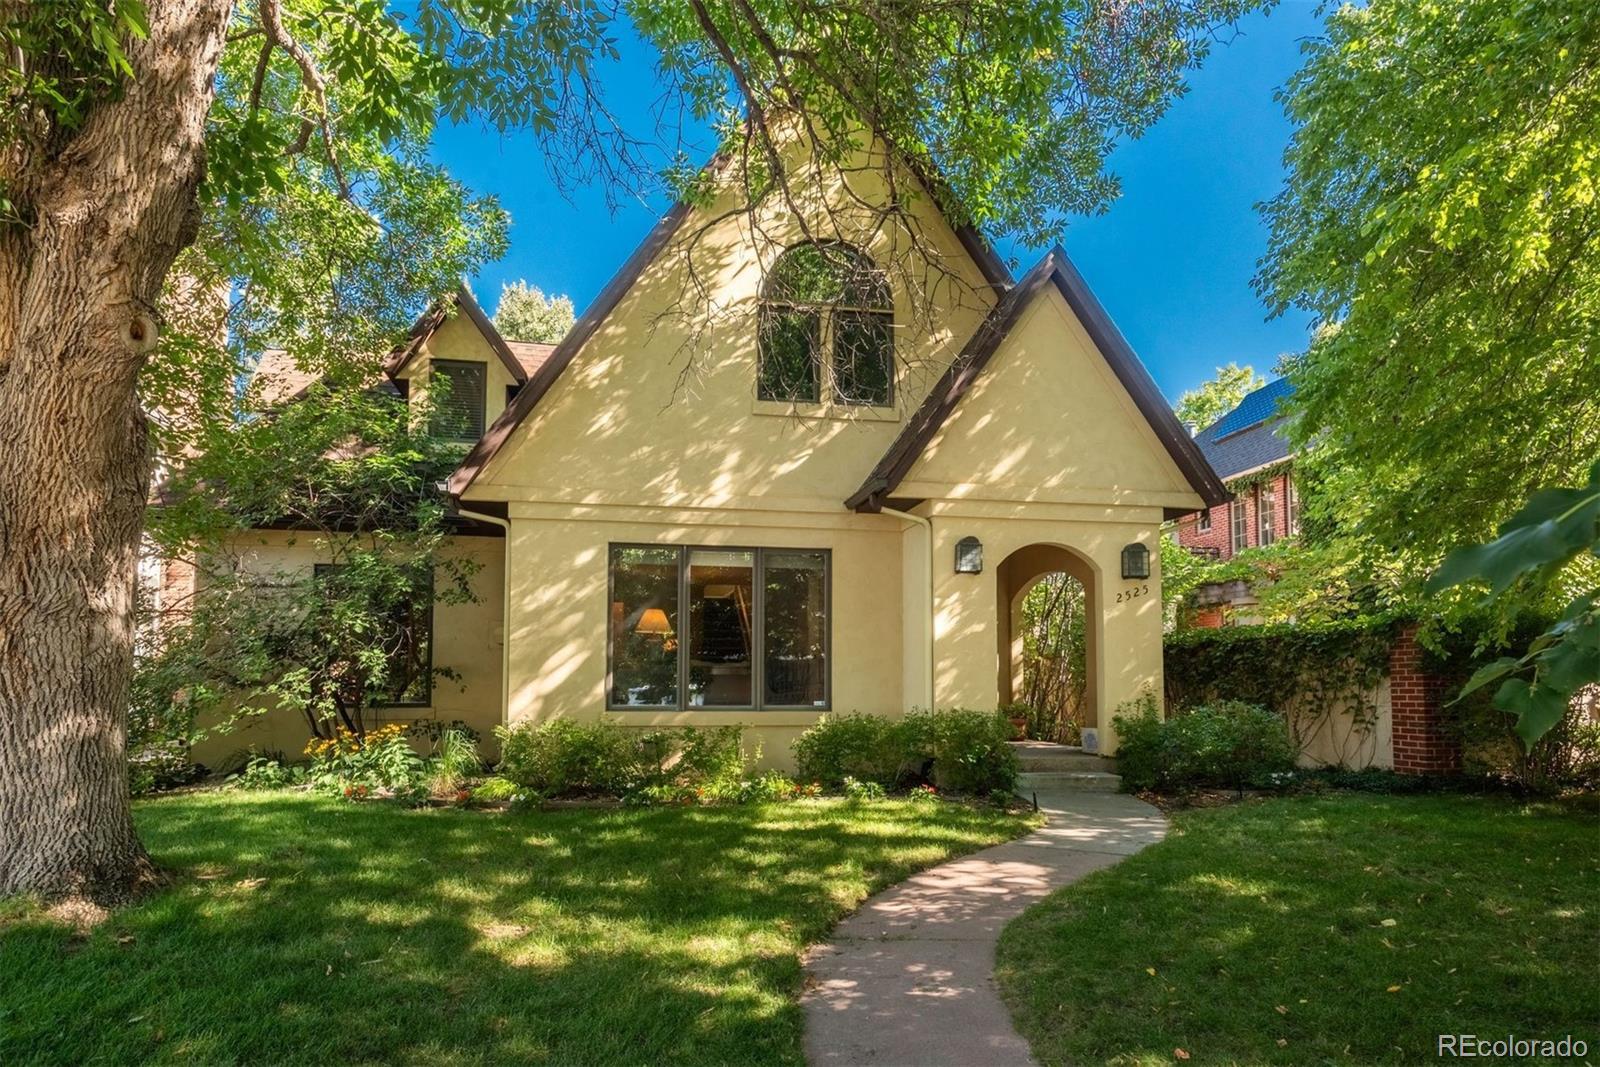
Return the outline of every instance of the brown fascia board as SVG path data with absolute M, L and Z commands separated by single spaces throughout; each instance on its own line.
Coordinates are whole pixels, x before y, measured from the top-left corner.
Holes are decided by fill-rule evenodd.
M 1056 286 L 1183 475 L 1208 506 L 1224 502 L 1231 496 L 1166 402 L 1150 376 L 1062 248 L 1055 247 L 1021 279 L 986 316 L 963 351 L 943 375 L 862 485 L 844 503 L 853 511 L 876 512 L 906 476 L 939 429 L 976 380 L 1028 306 L 1048 283 Z
M 661 219 L 525 385 L 477 443 L 448 481 L 448 492 L 458 499 L 554 384 L 584 344 L 674 236 L 691 211 L 690 205 L 680 201 Z M 1013 284 L 1011 275 L 989 242 L 970 225 L 954 228 L 959 241 L 973 259 L 986 281 L 1002 292 Z M 721 153 L 706 166 L 719 171 L 731 157 Z M 916 168 L 915 174 L 935 195 L 938 189 Z
M 413 325 L 406 342 L 395 348 L 385 360 L 384 371 L 393 379 L 419 352 L 423 343 L 447 320 L 451 303 L 460 308 L 483 335 L 498 358 L 519 385 L 527 382 L 528 376 L 493 323 L 463 284 L 452 296 L 437 301 L 424 312 Z

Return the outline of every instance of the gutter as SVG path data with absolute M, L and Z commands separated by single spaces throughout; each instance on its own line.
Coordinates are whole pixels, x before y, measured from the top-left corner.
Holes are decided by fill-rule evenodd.
M 457 501 L 457 515 L 498 526 L 504 531 L 502 594 L 502 711 L 501 724 L 509 726 L 510 600 L 509 594 L 510 565 L 510 545 L 511 533 L 509 520 L 469 510 Z
M 935 681 L 934 572 L 933 530 L 930 519 L 884 506 L 879 508 L 879 513 L 896 517 L 921 526 L 925 531 L 929 561 L 927 570 L 926 603 L 927 609 L 923 615 L 927 661 L 927 678 L 928 712 L 936 709 Z

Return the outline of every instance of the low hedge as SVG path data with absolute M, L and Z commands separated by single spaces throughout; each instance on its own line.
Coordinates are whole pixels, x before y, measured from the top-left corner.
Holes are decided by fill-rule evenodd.
M 1196 707 L 1164 721 L 1149 714 L 1116 717 L 1118 770 L 1125 789 L 1169 792 L 1196 787 L 1271 787 L 1279 785 L 1295 770 L 1297 748 L 1282 717 L 1260 706 L 1239 701 L 1223 701 Z
M 1380 617 L 1314 624 L 1283 624 L 1196 629 L 1170 635 L 1164 640 L 1164 675 L 1167 707 L 1180 709 L 1227 701 L 1244 701 L 1283 714 L 1298 710 L 1347 706 L 1375 687 L 1385 670 L 1398 623 L 1392 618 Z
M 933 712 L 915 711 L 900 719 L 859 713 L 826 716 L 797 739 L 793 747 L 801 780 L 817 781 L 829 789 L 843 789 L 847 778 L 891 788 L 931 781 L 942 790 L 977 795 L 1013 790 L 1019 773 L 1018 759 L 1008 743 L 1012 736 L 1011 724 L 999 713 L 950 708 Z
M 496 728 L 503 748 L 497 774 L 543 797 L 586 796 L 624 797 L 646 788 L 694 790 L 713 794 L 733 793 L 744 778 L 751 760 L 742 745 L 742 727 L 641 731 L 604 723 L 555 719 L 540 723 Z

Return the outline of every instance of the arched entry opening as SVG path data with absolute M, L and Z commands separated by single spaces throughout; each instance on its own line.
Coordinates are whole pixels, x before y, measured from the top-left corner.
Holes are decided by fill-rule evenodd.
M 1083 556 L 1058 545 L 1034 544 L 1012 552 L 997 568 L 999 618 L 999 696 L 1001 705 L 1025 704 L 1029 708 L 1030 738 L 1072 744 L 1080 743 L 1082 729 L 1098 726 L 1100 616 L 1098 590 L 1094 570 Z

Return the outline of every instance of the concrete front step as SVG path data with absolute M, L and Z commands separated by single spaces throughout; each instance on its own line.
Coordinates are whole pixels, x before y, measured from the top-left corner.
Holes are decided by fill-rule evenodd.
M 1048 753 L 1018 752 L 1021 769 L 1026 772 L 1071 771 L 1115 771 L 1114 760 L 1077 750 Z
M 1120 789 L 1121 779 L 1119 775 L 1100 770 L 1076 770 L 1072 771 L 1037 771 L 1025 772 L 1019 775 L 1016 792 L 1025 798 L 1035 791 L 1064 790 L 1088 792 L 1116 792 Z
M 1086 752 L 1080 747 L 1055 744 L 1045 742 L 1025 741 L 1011 742 L 1011 746 L 1018 756 L 1021 769 L 1026 772 L 1071 771 L 1115 771 L 1115 760 Z

